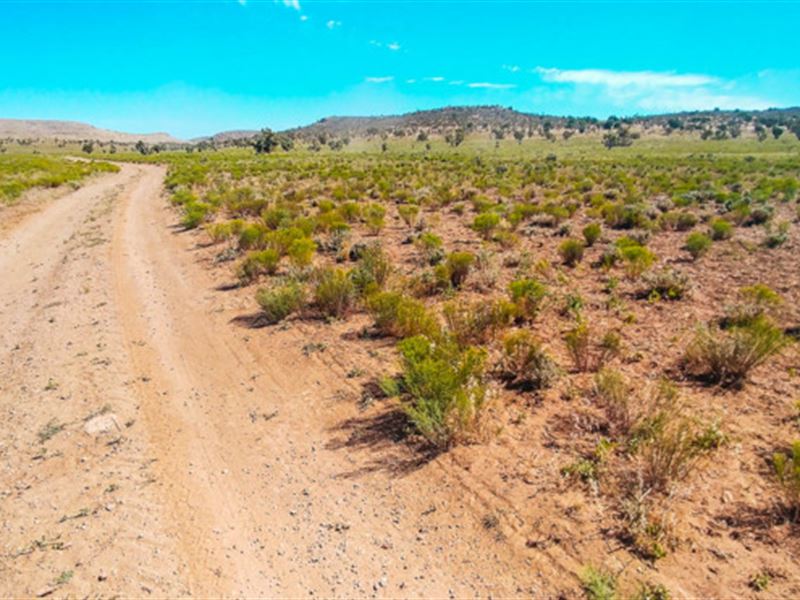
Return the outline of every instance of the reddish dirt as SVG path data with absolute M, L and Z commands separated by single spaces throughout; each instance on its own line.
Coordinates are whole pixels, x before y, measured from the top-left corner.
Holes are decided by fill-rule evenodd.
M 482 443 L 428 457 L 404 437 L 404 420 L 395 403 L 372 399 L 367 390 L 371 378 L 395 370 L 394 341 L 361 336 L 370 321 L 364 314 L 333 324 L 296 319 L 275 327 L 258 328 L 252 288 L 228 289 L 233 277 L 227 263 L 211 268 L 220 248 L 206 248 L 204 234 L 181 232 L 161 192 L 162 167 L 124 165 L 119 173 L 94 180 L 78 191 L 23 211 L 0 227 L 0 593 L 4 596 L 325 596 L 348 597 L 580 596 L 578 574 L 585 564 L 602 565 L 618 574 L 626 592 L 642 581 L 665 583 L 675 597 L 798 597 L 797 530 L 777 516 L 767 460 L 777 443 L 798 433 L 792 403 L 800 394 L 796 348 L 756 371 L 744 391 L 725 392 L 682 381 L 682 390 L 704 416 L 720 416 L 731 440 L 673 500 L 679 545 L 654 567 L 632 555 L 616 535 L 613 499 L 560 476 L 560 469 L 594 446 L 591 402 L 566 384 L 589 388 L 591 376 L 574 375 L 540 396 L 498 391 Z M 691 298 L 677 303 L 634 301 L 632 288 L 620 291 L 635 319 L 623 331 L 627 375 L 653 379 L 674 363 L 696 322 L 714 318 L 737 287 L 762 280 L 786 297 L 789 322 L 798 319 L 797 237 L 769 255 L 747 252 L 738 241 L 718 246 L 700 263 L 679 263 L 697 284 Z M 600 283 L 590 273 L 591 255 L 568 277 L 592 311 L 604 301 Z M 536 329 L 561 364 L 569 365 L 561 340 L 563 321 L 545 314 Z M 680 261 L 680 234 L 658 237 L 656 254 Z M 768 591 L 756 593 L 748 583 L 759 572 L 772 576 Z M 403 228 L 391 225 L 384 237 L 400 240 Z M 552 242 L 537 239 L 545 256 Z M 467 237 L 460 228 L 447 238 Z

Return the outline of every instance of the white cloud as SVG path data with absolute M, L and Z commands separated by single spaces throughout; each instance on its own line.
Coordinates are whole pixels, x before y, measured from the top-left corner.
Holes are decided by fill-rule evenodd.
M 585 99 L 593 98 L 600 103 L 609 103 L 629 112 L 633 109 L 649 112 L 663 112 L 719 109 L 764 109 L 776 105 L 776 103 L 748 93 L 736 93 L 740 83 L 735 80 L 725 80 L 709 75 L 651 71 L 616 71 L 600 69 L 565 70 L 554 68 L 537 67 L 534 71 L 546 82 L 574 86 L 575 95 Z
M 326 22 L 326 27 L 331 30 L 335 28 L 339 27 L 342 25 L 341 21 L 334 20 L 330 20 Z
M 394 76 L 384 76 L 380 77 L 365 77 L 365 81 L 369 83 L 385 83 L 390 82 L 394 80 Z
M 299 11 L 301 7 L 300 8 L 300 4 L 299 0 L 282 0 L 283 5 L 289 8 L 292 8 Z
M 409 79 L 405 80 L 405 83 L 409 84 L 413 84 L 417 82 L 417 80 L 412 78 L 413 79 Z
M 392 51 L 396 51 L 400 50 L 401 47 L 399 43 L 395 42 L 392 42 L 386 45 L 387 48 Z
M 432 77 L 427 77 L 423 79 L 426 81 L 437 82 L 441 82 L 445 81 L 445 78 L 441 76 L 434 76 Z
M 543 80 L 550 82 L 601 85 L 609 87 L 624 87 L 628 86 L 645 87 L 692 87 L 711 84 L 719 82 L 716 78 L 700 74 L 679 74 L 672 72 L 634 71 L 615 71 L 599 69 L 565 70 L 554 68 L 535 67 L 534 71 L 540 75 Z
M 300 20 L 304 22 L 308 20 L 310 18 L 306 15 L 301 15 L 300 18 Z
M 450 84 L 448 85 L 453 85 L 458 86 L 463 85 L 465 82 L 462 80 L 454 80 L 447 82 Z
M 370 40 L 369 43 L 371 45 L 380 48 L 385 48 L 391 51 L 398 51 L 401 49 L 401 45 L 397 42 L 392 42 L 384 44 L 385 43 L 375 40 Z
M 503 69 L 510 72 L 515 73 L 520 71 L 520 67 L 516 65 L 511 65 L 506 64 L 502 65 L 502 69 Z
M 489 89 L 499 90 L 508 89 L 516 88 L 516 84 L 506 84 L 486 82 L 474 82 L 466 85 L 470 88 Z

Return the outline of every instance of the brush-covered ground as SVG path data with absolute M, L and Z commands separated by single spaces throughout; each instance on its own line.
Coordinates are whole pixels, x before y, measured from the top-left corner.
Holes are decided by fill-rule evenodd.
M 769 594 L 788 597 L 800 592 L 794 561 L 797 545 L 798 462 L 791 462 L 791 444 L 800 437 L 800 366 L 796 341 L 800 323 L 799 190 L 800 158 L 796 142 L 763 147 L 753 140 L 717 143 L 684 139 L 647 141 L 638 147 L 610 151 L 586 145 L 529 149 L 507 142 L 501 150 L 474 143 L 456 152 L 364 152 L 255 156 L 246 151 L 171 157 L 167 185 L 187 227 L 203 229 L 199 253 L 233 294 L 251 295 L 253 310 L 238 321 L 266 343 L 279 332 L 294 330 L 310 351 L 324 351 L 364 387 L 351 436 L 357 439 L 377 427 L 399 453 L 429 457 L 448 451 L 501 502 L 485 524 L 524 554 L 555 546 L 584 566 L 587 580 L 608 574 L 626 596 L 649 584 L 654 598 L 662 586 L 677 596 Z
M 427 501 L 441 480 L 442 499 L 469 498 L 457 510 L 461 524 L 477 522 L 479 531 L 460 534 L 471 553 L 484 548 L 519 595 L 574 596 L 581 590 L 591 598 L 796 597 L 800 592 L 796 561 L 800 529 L 800 357 L 797 340 L 800 323 L 800 144 L 793 139 L 704 141 L 681 137 L 646 136 L 628 148 L 605 149 L 588 135 L 562 142 L 468 140 L 457 149 L 391 140 L 385 153 L 376 142 L 352 142 L 344 152 L 278 152 L 262 156 L 245 149 L 114 157 L 167 164 L 166 188 L 195 262 L 205 266 L 221 315 L 233 314 L 218 334 L 228 348 L 233 330 L 263 359 L 283 366 L 281 390 L 315 381 L 336 394 L 335 405 L 305 395 L 290 410 L 296 426 L 312 432 L 326 409 L 335 423 L 318 442 L 333 457 L 352 456 L 350 482 L 392 481 L 391 506 Z M 513 587 L 492 588 L 485 565 L 465 561 L 463 571 L 476 595 L 492 589 L 513 594 Z M 189 351 L 204 365 L 220 353 L 212 338 L 197 336 L 210 346 Z M 383 509 L 360 495 L 350 500 L 377 518 Z M 403 595 L 405 590 L 376 584 L 371 593 Z M 209 290 L 198 289 L 189 311 L 206 302 Z M 183 266 L 174 280 L 177 291 L 186 287 Z M 327 564 L 308 564 L 306 572 L 326 573 Z M 422 582 L 415 582 L 414 594 L 435 593 Z M 529 565 L 531 572 L 507 573 L 511 565 Z M 326 594 L 349 593 L 330 584 Z

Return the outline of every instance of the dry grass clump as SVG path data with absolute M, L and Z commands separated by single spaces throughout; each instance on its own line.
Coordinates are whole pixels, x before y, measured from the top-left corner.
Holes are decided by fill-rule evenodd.
M 511 386 L 526 390 L 533 390 L 550 388 L 560 375 L 560 370 L 554 361 L 531 332 L 522 330 L 508 334 L 503 341 L 503 353 L 498 368 L 501 378 Z

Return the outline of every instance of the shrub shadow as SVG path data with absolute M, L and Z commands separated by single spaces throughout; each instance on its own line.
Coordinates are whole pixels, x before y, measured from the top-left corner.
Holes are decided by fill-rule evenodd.
M 410 423 L 407 416 L 400 408 L 394 407 L 381 410 L 378 414 L 356 417 L 345 420 L 330 430 L 339 436 L 325 445 L 328 450 L 368 450 L 376 454 L 373 458 L 352 471 L 340 473 L 339 478 L 355 478 L 375 472 L 384 472 L 397 477 L 409 474 L 423 467 L 439 454 L 428 446 L 415 440 L 409 435 Z
M 232 324 L 247 329 L 260 329 L 269 326 L 270 324 L 264 313 L 259 311 L 255 313 L 240 315 L 233 318 L 228 322 Z

